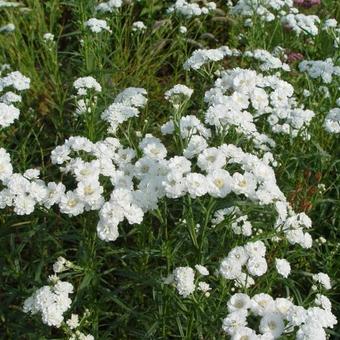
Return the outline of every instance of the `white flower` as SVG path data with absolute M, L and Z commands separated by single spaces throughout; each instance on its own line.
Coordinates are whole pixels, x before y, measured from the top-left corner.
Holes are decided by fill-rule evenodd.
M 118 223 L 121 221 L 116 221 L 113 219 L 109 220 L 100 220 L 97 225 L 97 234 L 100 239 L 105 241 L 107 242 L 111 241 L 115 241 L 118 238 L 119 234 L 118 227 Z
M 204 175 L 197 173 L 190 173 L 185 177 L 185 181 L 187 189 L 187 190 L 191 197 L 194 198 L 202 196 L 206 194 L 208 190 L 208 187 L 206 178 Z
M 69 327 L 70 329 L 74 329 L 78 327 L 79 325 L 79 316 L 76 314 L 71 314 L 70 320 L 69 318 L 66 322 L 66 323 Z
M 221 169 L 225 166 L 226 162 L 226 158 L 223 152 L 215 147 L 211 147 L 204 150 L 198 157 L 197 165 L 203 170 L 210 171 Z
M 205 276 L 209 275 L 209 273 L 208 269 L 204 266 L 197 264 L 196 263 L 195 268 L 199 273 L 200 274 L 203 276 Z
M 53 265 L 53 269 L 54 273 L 59 273 L 64 271 L 67 270 L 67 269 L 66 265 L 67 261 L 66 259 L 62 257 L 58 257 L 56 262 Z
M 204 292 L 206 297 L 207 297 L 211 296 L 210 295 L 209 291 L 212 289 L 208 283 L 202 281 L 198 283 L 198 288 L 197 288 L 198 290 L 203 292 L 203 294 Z
M 141 21 L 137 21 L 132 24 L 132 31 L 139 31 L 141 32 L 146 30 L 147 28 L 147 26 Z
M 327 132 L 332 133 L 340 133 L 340 108 L 334 108 L 330 110 L 325 119 L 324 123 L 324 127 Z
M 139 113 L 138 109 L 130 106 L 125 106 L 127 105 L 117 103 L 113 103 L 102 113 L 101 118 L 109 123 L 110 127 L 109 132 L 114 133 L 115 133 L 117 129 L 121 124 L 127 120 L 132 117 L 136 117 L 140 114 Z
M 208 145 L 204 137 L 197 135 L 193 135 L 190 139 L 190 140 L 186 148 L 184 149 L 183 154 L 186 158 L 191 159 L 195 156 L 199 154 L 206 149 Z
M 332 18 L 330 19 L 328 19 L 324 21 L 323 25 L 323 29 L 336 28 L 338 24 L 336 19 Z
M 54 36 L 53 34 L 48 32 L 49 33 L 45 33 L 43 36 L 43 40 L 46 42 L 52 42 L 54 40 Z
M 246 215 L 238 217 L 234 222 L 233 222 L 231 226 L 234 233 L 238 235 L 251 236 L 252 234 L 252 227 L 251 223 L 247 220 L 248 216 Z
M 189 18 L 195 16 L 205 15 L 212 11 L 216 9 L 216 3 L 212 2 L 205 3 L 205 6 L 200 7 L 197 3 L 190 3 L 186 0 L 176 0 L 176 2 L 168 8 L 167 12 L 169 13 L 173 13 L 174 12 Z
M 181 34 L 186 34 L 187 32 L 187 28 L 184 26 L 180 26 L 179 30 Z
M 122 0 L 110 0 L 105 2 L 99 3 L 96 7 L 96 11 L 104 13 L 107 12 L 112 12 L 115 10 L 119 9 L 123 4 Z
M 284 259 L 280 259 L 276 258 L 275 261 L 276 268 L 279 274 L 283 276 L 285 278 L 287 278 L 290 273 L 291 269 L 290 263 L 286 260 Z
M 287 314 L 290 309 L 293 305 L 293 304 L 289 299 L 283 298 L 276 298 L 274 303 L 275 305 L 275 311 L 279 313 L 284 317 L 286 317 Z
M 191 57 L 184 63 L 183 67 L 186 71 L 192 69 L 196 70 L 200 69 L 203 65 L 212 61 L 218 61 L 223 59 L 227 56 L 231 56 L 233 53 L 232 49 L 231 51 L 227 46 L 222 46 L 222 47 L 215 49 L 201 49 L 194 51 Z
M 263 242 L 261 241 L 256 241 L 254 242 L 249 242 L 245 245 L 245 249 L 249 256 L 252 257 L 264 257 L 266 252 L 266 248 Z
M 20 103 L 22 101 L 22 97 L 19 95 L 11 91 L 9 91 L 0 97 L 0 102 L 1 102 L 8 105 L 15 103 Z
M 165 99 L 169 101 L 176 107 L 181 103 L 181 101 L 190 99 L 191 95 L 192 97 L 193 90 L 186 86 L 184 85 L 178 84 L 169 90 L 165 92 Z
M 265 258 L 261 257 L 252 257 L 248 260 L 247 265 L 247 269 L 250 274 L 256 276 L 261 276 L 266 272 L 268 267 Z
M 315 303 L 317 305 L 319 305 L 324 309 L 328 311 L 331 311 L 331 307 L 332 307 L 330 300 L 325 296 L 321 294 L 317 294 L 316 296 Z
M 305 339 L 312 340 L 326 340 L 326 334 L 323 328 L 316 324 L 303 324 L 299 329 L 296 334 L 296 340 L 307 340 Z
M 274 302 L 273 298 L 269 295 L 264 293 L 260 293 L 253 296 L 251 300 L 251 308 L 252 312 L 256 315 L 263 316 L 267 313 L 272 312 L 274 308 Z
M 317 24 L 319 24 L 320 20 L 318 16 L 314 15 L 307 15 L 300 13 L 296 14 L 290 13 L 290 14 L 283 16 L 282 15 L 281 21 L 283 25 L 289 28 L 293 31 L 298 35 L 302 33 L 303 34 L 309 34 L 313 36 L 319 35 L 318 34 L 318 29 Z
M 239 310 L 247 310 L 250 306 L 250 301 L 251 303 L 250 297 L 246 294 L 240 293 L 236 293 L 238 294 L 234 294 L 229 300 L 227 304 L 229 313 L 230 312 L 233 312 Z
M 115 98 L 114 102 L 128 106 L 131 106 L 137 108 L 141 108 L 145 106 L 147 102 L 147 91 L 143 88 L 132 87 L 128 87 L 118 94 Z
M 217 169 L 210 172 L 208 173 L 207 178 L 207 179 L 209 186 L 208 190 L 210 195 L 214 197 L 219 197 L 223 198 L 227 196 L 231 191 L 232 190 L 233 182 L 232 178 L 229 173 L 225 170 L 221 169 Z
M 242 266 L 248 262 L 249 256 L 245 250 L 245 248 L 241 246 L 236 246 L 238 247 L 234 247 L 230 252 L 229 251 L 228 258 L 238 262 Z
M 236 278 L 234 283 L 235 285 L 235 287 L 244 288 L 248 288 L 254 285 L 255 283 L 254 279 L 248 274 L 241 272 L 239 276 Z
M 222 328 L 224 331 L 230 335 L 234 335 L 238 333 L 242 333 L 242 336 L 249 335 L 247 331 L 245 331 L 245 327 L 247 324 L 247 311 L 243 309 L 239 310 L 237 310 L 230 313 L 228 315 L 223 321 Z M 251 331 L 252 336 L 255 332 L 251 330 Z
M 145 155 L 153 159 L 161 160 L 165 158 L 167 154 L 167 150 L 165 147 L 158 138 L 155 137 L 150 134 L 147 134 L 140 143 L 139 145 Z
M 219 271 L 221 275 L 225 278 L 230 280 L 238 278 L 241 274 L 241 267 L 242 269 L 240 262 L 237 261 L 228 257 L 223 259 L 220 265 Z
M 98 181 L 91 181 L 81 182 L 83 181 L 79 182 L 75 191 L 78 197 L 84 202 L 85 206 L 87 209 L 96 210 L 100 207 L 102 206 L 104 200 L 102 196 L 102 194 L 104 190 L 103 188 Z
M 15 25 L 13 23 L 9 23 L 0 27 L 0 33 L 10 33 L 14 31 L 15 31 Z
M 265 334 L 266 333 L 270 333 L 275 338 L 273 339 L 279 338 L 282 334 L 284 330 L 285 326 L 282 318 L 280 314 L 271 312 L 264 315 L 261 320 L 259 328 L 261 332 L 261 333 Z
M 237 194 L 243 194 L 247 197 L 251 198 L 255 196 L 255 191 L 257 183 L 255 176 L 248 172 L 241 174 L 237 172 L 235 172 L 232 177 L 233 181 L 233 191 Z
M 83 77 L 79 78 L 74 81 L 73 86 L 78 92 L 78 95 L 84 95 L 86 94 L 88 90 L 93 90 L 93 91 L 98 93 L 102 91 L 102 87 L 101 86 L 97 81 L 96 79 L 90 76 L 86 76 L 88 77 Z
M 311 78 L 315 79 L 320 77 L 321 78 L 323 82 L 327 84 L 332 82 L 333 75 L 334 76 L 339 76 L 340 74 L 340 66 L 335 66 L 333 60 L 329 58 L 325 60 L 304 60 L 299 63 L 299 70 L 302 72 L 306 72 Z
M 190 267 L 177 267 L 173 272 L 174 282 L 178 291 L 179 294 L 185 298 L 194 292 L 195 288 L 194 279 L 194 274 L 195 276 L 193 269 Z
M 0 148 L 0 181 L 4 181 L 5 180 L 11 176 L 13 172 L 13 168 L 12 166 L 10 157 L 6 150 L 2 148 Z
M 80 214 L 83 213 L 84 209 L 84 203 L 75 192 L 71 191 L 69 191 L 61 197 L 59 205 L 60 209 L 61 212 L 66 214 L 70 216 L 75 216 Z
M 313 280 L 314 281 L 319 283 L 327 290 L 331 289 L 332 286 L 331 285 L 330 277 L 326 274 L 321 272 L 317 274 L 315 274 L 312 276 Z
M 15 106 L 11 104 L 9 105 L 0 102 L 0 126 L 3 127 L 7 127 L 11 125 L 15 120 L 19 118 L 20 112 Z
M 69 296 L 73 291 L 73 287 L 71 283 L 60 281 L 59 280 L 52 286 L 45 286 L 39 289 L 30 297 L 25 300 L 23 308 L 24 312 L 34 314 L 41 313 L 42 320 L 45 324 L 59 328 L 64 320 L 63 315 L 70 307 L 72 302 Z
M 103 30 L 107 31 L 111 33 L 110 27 L 108 25 L 106 21 L 107 20 L 103 20 L 95 18 L 92 18 L 83 23 L 85 24 L 84 25 L 90 29 L 93 33 L 99 33 L 103 31 Z
M 47 193 L 45 199 L 43 203 L 46 208 L 50 208 L 55 204 L 59 204 L 61 200 L 65 193 L 66 187 L 61 183 L 59 183 L 49 182 L 47 186 Z

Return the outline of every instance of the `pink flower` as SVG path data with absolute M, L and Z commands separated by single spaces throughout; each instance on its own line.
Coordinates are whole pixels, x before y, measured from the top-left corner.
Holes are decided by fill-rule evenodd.
M 313 6 L 318 5 L 320 4 L 320 0 L 294 0 L 294 3 L 297 5 L 301 6 L 305 8 L 309 8 Z
M 297 52 L 291 52 L 287 54 L 287 59 L 288 63 L 291 63 L 305 59 L 304 58 L 304 57 L 301 53 Z

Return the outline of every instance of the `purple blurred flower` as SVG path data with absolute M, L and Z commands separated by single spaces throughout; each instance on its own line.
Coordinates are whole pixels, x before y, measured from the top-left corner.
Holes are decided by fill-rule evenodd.
M 316 5 L 319 5 L 321 1 L 319 0 L 294 0 L 294 3 L 297 5 L 307 8 L 309 8 Z
M 305 59 L 304 58 L 304 57 L 301 53 L 297 52 L 291 52 L 287 54 L 287 59 L 288 63 L 291 63 Z

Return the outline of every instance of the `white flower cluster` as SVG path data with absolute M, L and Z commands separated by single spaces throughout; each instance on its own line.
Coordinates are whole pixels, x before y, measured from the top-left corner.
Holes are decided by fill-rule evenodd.
M 214 228 L 218 224 L 222 223 L 225 219 L 225 216 L 231 217 L 231 222 L 232 220 L 231 227 L 232 231 L 237 235 L 250 236 L 252 235 L 252 224 L 248 219 L 248 215 L 242 215 L 240 210 L 236 205 L 231 207 L 217 210 L 214 214 L 213 218 L 211 221 Z
M 223 259 L 220 265 L 219 271 L 221 275 L 225 278 L 229 280 L 235 280 L 235 285 L 243 287 L 249 287 L 255 283 L 252 276 L 261 276 L 265 274 L 267 270 L 268 266 L 265 258 L 266 248 L 262 241 L 257 241 L 253 242 L 249 242 L 244 246 L 238 246 L 234 248 L 229 252 L 227 257 Z M 246 266 L 248 273 L 242 271 L 243 266 Z
M 232 207 L 221 209 L 219 209 L 215 211 L 212 219 L 211 220 L 212 226 L 214 227 L 219 224 L 226 220 L 225 216 L 229 216 L 233 217 L 237 215 L 241 214 L 241 212 L 239 208 L 235 206 L 232 206 Z
M 198 70 L 204 65 L 212 61 L 219 61 L 227 57 L 237 57 L 241 56 L 254 59 L 260 62 L 260 66 L 259 67 L 261 71 L 277 70 L 281 69 L 285 71 L 290 71 L 290 68 L 288 64 L 284 63 L 277 57 L 270 53 L 269 51 L 261 49 L 256 49 L 253 51 L 246 51 L 242 52 L 236 49 L 231 49 L 227 46 L 223 46 L 215 49 L 203 49 L 195 50 L 190 58 L 184 63 L 183 67 L 187 70 L 191 69 Z
M 6 24 L 0 27 L 0 33 L 10 33 L 14 31 L 15 31 L 15 25 L 13 23 L 9 23 L 7 24 Z
M 77 95 L 79 96 L 83 96 L 87 95 L 89 90 L 93 90 L 93 91 L 98 93 L 102 91 L 101 85 L 94 78 L 90 76 L 86 76 L 88 77 L 83 77 L 79 78 L 74 81 L 73 86 L 77 91 Z
M 201 49 L 195 50 L 189 59 L 187 59 L 183 66 L 184 70 L 188 70 L 192 69 L 196 70 L 200 69 L 202 66 L 210 62 L 214 62 L 219 61 L 223 59 L 227 56 L 239 56 L 240 52 L 235 49 L 231 49 L 227 46 L 222 46 L 215 49 Z
M 165 284 L 173 284 L 176 288 L 179 294 L 184 298 L 188 297 L 191 294 L 197 289 L 203 292 L 207 298 L 210 294 L 209 292 L 211 289 L 209 284 L 203 281 L 198 282 L 197 288 L 195 282 L 195 273 L 192 268 L 187 266 L 188 267 L 177 267 L 164 281 Z M 195 265 L 195 269 L 201 276 L 205 276 L 209 275 L 209 271 L 205 266 L 199 265 Z
M 142 221 L 144 216 L 144 212 L 138 204 L 133 194 L 130 190 L 121 188 L 123 189 L 115 189 L 112 193 L 109 201 L 105 203 L 101 209 L 99 214 L 100 218 L 99 222 L 97 226 L 97 232 L 100 239 L 107 241 L 112 241 L 116 240 L 119 235 L 118 228 L 118 224 L 122 222 L 126 218 L 130 224 L 140 224 Z
M 328 84 L 332 82 L 333 76 L 340 76 L 340 66 L 336 66 L 331 58 L 327 58 L 326 60 L 305 60 L 300 62 L 299 65 L 299 70 L 302 72 L 306 72 L 311 78 L 316 79 L 320 77 L 324 83 Z
M 190 99 L 193 93 L 192 89 L 186 86 L 181 84 L 178 84 L 169 90 L 165 92 L 165 99 L 169 101 L 176 108 L 178 108 L 180 103 L 182 103 L 184 99 L 185 100 L 186 100 Z
M 320 272 L 321 273 L 315 274 L 312 277 L 312 278 L 316 283 L 320 283 L 324 288 L 324 289 L 329 290 L 332 288 L 330 279 L 328 275 L 324 273 Z
M 340 108 L 334 108 L 330 110 L 325 119 L 324 123 L 324 127 L 327 132 L 336 134 L 340 133 Z
M 304 109 L 298 106 L 297 102 L 293 95 L 295 90 L 292 85 L 276 76 L 266 76 L 259 74 L 252 70 L 237 68 L 221 72 L 220 76 L 216 81 L 214 87 L 205 93 L 205 100 L 209 105 L 205 118 L 206 123 L 225 130 L 232 126 L 242 133 L 250 139 L 255 141 L 255 146 L 266 149 L 265 145 L 274 146 L 274 141 L 265 135 L 258 132 L 254 121 L 263 115 L 267 117 L 267 121 L 274 133 L 280 133 L 289 134 L 294 137 L 298 135 L 301 129 L 308 127 L 311 120 L 315 115 L 313 111 Z M 305 133 L 306 139 L 309 134 Z
M 199 4 L 195 3 L 196 2 L 191 3 L 186 0 L 176 0 L 175 4 L 171 5 L 166 12 L 170 13 L 174 13 L 182 15 L 189 18 L 196 16 L 206 15 L 210 12 L 215 10 L 216 8 L 216 3 L 214 2 L 209 2 L 207 3 L 203 6 L 199 6 Z
M 63 314 L 70 308 L 72 301 L 69 297 L 70 294 L 73 293 L 73 286 L 70 282 L 61 281 L 53 275 L 51 285 L 45 286 L 39 289 L 31 296 L 25 300 L 23 309 L 25 313 L 30 313 L 33 315 L 41 312 L 42 322 L 45 324 L 59 328 L 64 320 Z
M 22 3 L 18 2 L 7 1 L 5 0 L 0 0 L 0 8 L 10 8 L 22 6 Z
M 4 88 L 11 87 L 18 91 L 21 91 L 29 89 L 30 85 L 30 79 L 21 74 L 19 71 L 13 71 L 15 72 L 11 72 L 5 76 L 0 78 L 0 91 L 4 91 Z
M 256 15 L 260 17 L 263 20 L 267 22 L 273 21 L 278 14 L 282 11 L 291 9 L 294 5 L 293 0 L 265 0 L 261 1 L 257 0 L 239 0 L 236 5 L 231 8 L 231 13 L 234 14 L 249 17 Z
M 252 226 L 250 222 L 249 220 L 248 222 L 248 217 L 247 215 L 243 215 L 238 217 L 237 217 L 235 221 L 231 224 L 231 227 L 234 233 L 237 235 L 251 236 L 252 234 Z
M 296 7 L 295 9 L 293 0 L 265 0 L 261 1 L 257 0 L 239 0 L 231 9 L 232 14 L 248 17 L 258 16 L 262 20 L 266 22 L 271 22 L 277 18 L 280 19 L 283 26 L 293 31 L 298 35 L 303 34 L 314 36 L 318 35 L 319 31 L 320 18 L 316 15 L 307 15 L 299 12 L 299 11 Z M 251 26 L 248 18 L 244 26 Z
M 182 138 L 187 139 L 192 136 L 184 152 L 184 156 L 189 159 L 193 158 L 194 156 L 198 154 L 206 148 L 207 144 L 205 139 L 209 139 L 211 136 L 211 130 L 206 128 L 199 119 L 195 116 L 191 115 L 180 117 L 180 121 L 178 123 L 180 135 Z M 167 122 L 161 126 L 161 131 L 163 135 L 172 134 L 175 132 L 175 125 L 172 119 Z
M 140 114 L 139 109 L 144 107 L 148 101 L 146 97 L 147 93 L 145 89 L 141 88 L 130 87 L 118 94 L 113 103 L 101 114 L 101 118 L 105 121 L 109 123 L 109 128 L 108 132 L 115 133 L 118 127 L 124 122 L 133 117 L 136 117 Z
M 13 169 L 9 155 L 4 148 L 0 148 L 0 180 L 4 188 L 0 192 L 0 208 L 3 209 L 7 206 L 14 207 L 14 212 L 18 215 L 24 215 L 31 214 L 34 210 L 36 204 L 42 204 L 46 198 L 47 192 L 44 182 L 38 178 L 39 176 L 39 171 L 32 169 L 27 170 L 23 175 L 18 173 L 13 173 Z
M 265 71 L 281 69 L 285 71 L 290 71 L 290 68 L 288 64 L 284 63 L 278 58 L 276 57 L 266 50 L 260 49 L 256 49 L 253 51 L 247 51 L 243 53 L 243 56 L 252 58 L 261 62 L 260 66 L 259 67 L 261 71 Z
M 56 262 L 53 265 L 53 269 L 54 273 L 58 274 L 59 273 L 63 272 L 74 267 L 73 263 L 67 260 L 63 257 L 58 257 Z
M 179 32 L 184 35 L 184 34 L 188 33 L 186 32 L 188 31 L 186 26 L 180 26 L 179 28 Z
M 287 278 L 291 271 L 291 267 L 289 262 L 285 259 L 280 259 L 276 258 L 275 261 L 276 268 L 279 274 L 283 276 L 285 278 Z
M 166 159 L 167 149 L 158 138 L 148 134 L 140 141 L 139 146 L 142 156 L 136 160 L 136 151 L 121 145 L 118 139 L 110 138 L 94 143 L 83 137 L 71 137 L 62 145 L 55 148 L 51 155 L 52 163 L 62 166 L 60 170 L 73 176 L 77 184 L 75 189 L 66 191 L 65 184 L 52 182 L 46 184 L 40 180 L 38 171 L 29 170 L 23 175 L 12 173 L 9 155 L 3 150 L 1 173 L 1 180 L 5 186 L 0 195 L 1 208 L 14 205 L 14 211 L 19 214 L 30 214 L 37 203 L 48 208 L 55 204 L 59 205 L 60 211 L 73 217 L 89 210 L 99 210 L 98 236 L 103 240 L 112 241 L 118 237 L 118 224 L 125 219 L 131 224 L 141 223 L 144 213 L 157 207 L 158 200 L 164 197 L 178 198 L 188 194 L 193 198 L 208 195 L 217 198 L 223 198 L 230 194 L 242 195 L 251 200 L 264 205 L 276 203 L 279 218 L 276 226 L 278 230 L 282 227 L 291 242 L 305 245 L 312 242 L 297 225 L 292 232 L 290 226 L 284 225 L 288 216 L 286 199 L 276 184 L 275 172 L 269 164 L 273 162 L 273 155 L 268 152 L 264 154 L 262 159 L 231 144 L 224 144 L 213 147 L 207 146 L 212 133 L 196 116 L 184 116 L 177 122 L 183 142 L 183 154 Z M 240 91 L 239 97 L 233 97 L 237 105 L 246 101 L 257 91 L 256 84 L 276 84 L 280 97 L 285 90 L 291 95 L 293 91 L 290 85 L 274 77 L 258 77 L 254 71 L 237 69 L 223 75 L 216 83 L 215 92 L 210 91 L 205 95 L 212 103 L 219 98 L 222 102 L 230 97 L 221 94 L 232 87 Z M 101 116 L 110 123 L 110 130 L 115 131 L 117 126 L 132 116 L 138 115 L 140 110 L 147 102 L 145 89 L 129 88 L 119 94 L 112 105 Z M 89 89 L 100 90 L 100 85 L 92 78 L 80 78 L 74 83 L 79 94 L 86 94 Z M 233 229 L 235 233 L 251 234 L 251 226 L 244 216 L 234 222 Z M 105 202 L 103 193 L 105 188 L 100 182 L 100 176 L 108 177 L 114 187 L 109 200 Z M 170 121 L 161 128 L 162 133 L 174 133 L 174 122 Z M 251 98 L 254 106 L 261 103 L 259 99 Z M 90 160 L 85 161 L 81 158 L 84 154 L 90 156 Z M 235 170 L 231 173 L 226 169 L 230 167 Z M 196 167 L 196 172 L 191 172 L 192 167 Z M 292 211 L 289 215 L 295 216 Z
M 93 106 L 95 106 L 97 99 L 96 93 L 100 93 L 102 90 L 101 86 L 92 76 L 83 77 L 79 78 L 74 81 L 73 86 L 77 91 L 76 102 L 76 109 L 75 114 L 77 116 L 91 112 Z
M 146 30 L 147 28 L 148 27 L 144 24 L 145 23 L 141 21 L 137 21 L 132 24 L 132 31 L 137 32 L 142 32 Z
M 23 75 L 18 71 L 11 72 L 3 76 L 2 74 L 7 68 L 5 64 L 5 67 L 2 67 L 0 73 L 0 127 L 4 128 L 9 126 L 14 123 L 15 120 L 19 118 L 20 110 L 14 105 L 22 101 L 22 97 L 19 93 L 26 90 L 30 88 L 30 79 Z
M 333 328 L 337 322 L 335 317 L 331 311 L 331 304 L 327 297 L 318 294 L 315 303 L 318 307 L 311 307 L 307 309 L 301 306 L 295 305 L 290 299 L 282 298 L 274 298 L 269 295 L 264 293 L 256 294 L 251 298 L 246 294 L 240 293 L 236 293 L 228 300 L 228 309 L 229 313 L 223 321 L 222 329 L 233 339 L 266 339 L 270 340 L 279 338 L 285 334 L 287 336 L 295 334 L 297 340 L 315 339 L 322 340 L 327 340 L 324 328 Z M 251 316 L 254 319 L 259 319 L 259 334 L 253 329 L 249 327 L 247 318 Z
M 337 20 L 333 18 L 329 19 L 326 19 L 323 23 L 323 27 L 322 25 L 323 30 L 329 30 L 327 29 L 337 28 L 338 24 Z
M 49 276 L 49 284 L 40 288 L 24 301 L 23 311 L 32 315 L 39 314 L 41 315 L 42 321 L 46 325 L 58 328 L 63 327 L 72 340 L 94 340 L 94 337 L 90 334 L 87 335 L 80 331 L 80 325 L 82 320 L 86 319 L 90 314 L 88 310 L 86 310 L 80 322 L 78 314 L 71 314 L 70 318 L 65 321 L 65 317 L 64 314 L 70 309 L 72 302 L 69 296 L 75 290 L 71 283 L 65 281 L 61 281 L 57 274 L 66 270 L 78 267 L 71 262 L 62 257 L 59 257 L 53 266 L 54 274 Z
M 55 35 L 49 32 L 48 32 L 44 34 L 43 37 L 44 42 L 48 43 L 52 43 L 53 42 L 55 37 L 53 36 Z
M 281 18 L 281 22 L 283 26 L 288 28 L 295 32 L 297 35 L 304 34 L 308 34 L 314 36 L 318 35 L 319 31 L 318 26 L 319 23 L 320 25 L 320 18 L 316 15 L 307 15 L 300 13 L 295 14 L 291 13 L 291 14 L 286 15 Z
M 276 204 L 276 209 L 279 215 L 276 225 L 277 230 L 283 231 L 288 241 L 292 244 L 298 244 L 304 248 L 310 248 L 312 245 L 312 237 L 308 232 L 304 232 L 304 229 L 310 229 L 312 225 L 311 219 L 304 213 L 300 213 L 296 214 L 290 211 L 288 207 L 278 201 Z M 287 216 L 287 209 L 288 213 L 289 216 Z
M 91 18 L 85 22 L 84 23 L 85 26 L 89 28 L 91 32 L 95 33 L 99 33 L 103 31 L 107 31 L 111 33 L 112 32 L 109 26 L 108 25 L 106 20 L 94 18 Z
M 340 28 L 336 19 L 332 18 L 333 19 L 327 19 L 323 22 L 322 29 L 322 30 L 326 31 L 332 36 L 334 40 L 333 45 L 336 49 L 340 47 Z
M 92 334 L 87 334 L 87 335 L 78 330 L 76 330 L 71 336 L 69 339 L 70 340 L 95 340 L 94 336 L 90 335 Z
M 120 8 L 123 4 L 122 0 L 110 0 L 108 1 L 99 3 L 96 7 L 96 11 L 104 13 L 107 12 L 111 13 L 112 12 Z

